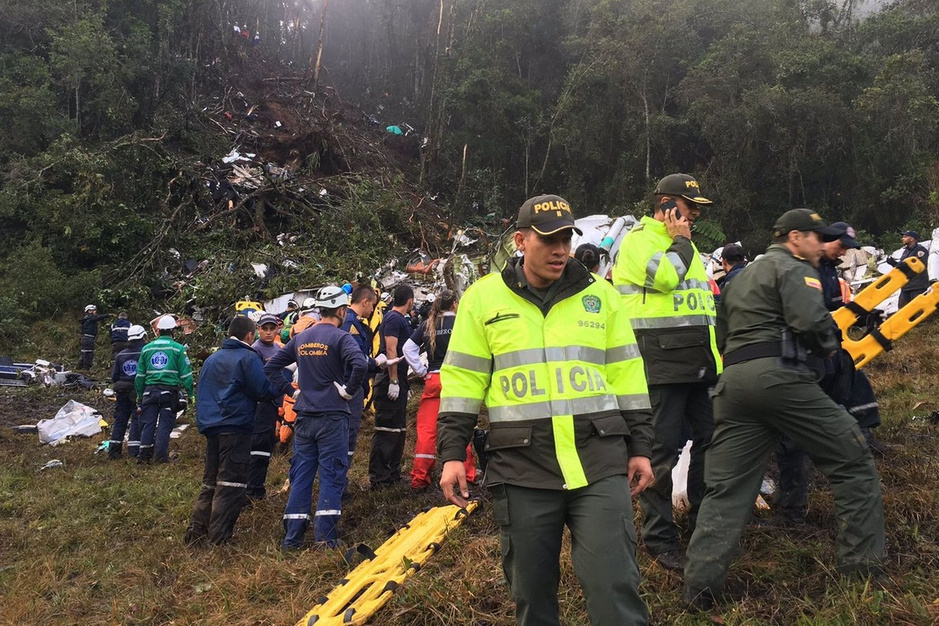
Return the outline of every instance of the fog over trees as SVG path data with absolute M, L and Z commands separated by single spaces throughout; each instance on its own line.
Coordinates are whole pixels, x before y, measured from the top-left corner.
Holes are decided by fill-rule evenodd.
M 510 217 L 527 195 L 556 191 L 571 201 L 578 214 L 638 212 L 657 178 L 677 170 L 696 174 L 716 203 L 701 226 L 702 240 L 716 244 L 739 238 L 752 249 L 764 246 L 774 217 L 790 207 L 809 206 L 831 220 L 846 220 L 883 244 L 895 245 L 901 226 L 929 231 L 939 220 L 939 7 L 930 0 L 563 0 L 310 0 L 302 3 L 247 0 L 0 0 L 0 229 L 6 268 L 0 276 L 1 298 L 36 312 L 51 313 L 42 296 L 15 296 L 21 277 L 9 268 L 26 257 L 55 291 L 57 282 L 79 291 L 109 288 L 134 254 L 148 245 L 174 208 L 195 204 L 199 179 L 184 173 L 226 155 L 233 142 L 205 118 L 239 77 L 300 76 L 295 90 L 330 93 L 372 115 L 379 131 L 392 124 L 414 127 L 408 139 L 423 144 L 406 176 L 454 220 Z M 255 45 L 233 31 L 235 24 L 260 37 Z

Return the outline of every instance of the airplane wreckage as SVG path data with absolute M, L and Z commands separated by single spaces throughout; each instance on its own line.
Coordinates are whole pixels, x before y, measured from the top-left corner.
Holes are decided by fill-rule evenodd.
M 451 289 L 459 296 L 476 280 L 487 273 L 500 271 L 516 252 L 513 237 L 515 230 L 512 226 L 496 237 L 477 227 L 470 227 L 453 234 L 451 252 L 446 257 L 434 258 L 420 250 L 413 251 L 403 263 L 397 259 L 391 259 L 372 274 L 372 284 L 383 293 L 391 291 L 398 283 L 409 282 L 415 289 L 415 303 L 420 306 L 430 295 L 443 288 Z M 592 215 L 575 220 L 583 235 L 573 235 L 572 251 L 584 243 L 592 243 L 600 249 L 601 256 L 598 274 L 609 278 L 623 238 L 640 221 L 632 216 Z M 858 250 L 848 250 L 839 267 L 843 278 L 849 285 L 853 294 L 857 294 L 880 277 L 889 273 L 894 268 L 886 262 L 888 258 L 900 259 L 902 248 L 888 254 L 871 246 L 864 246 Z M 263 303 L 265 311 L 278 312 L 285 310 L 287 302 L 292 299 L 298 302 L 315 294 L 319 287 L 312 287 L 285 294 Z M 933 239 L 918 242 L 930 251 L 924 270 L 932 281 L 939 280 L 939 244 L 931 247 L 931 240 L 939 241 L 939 227 L 932 232 Z M 700 255 L 710 278 L 719 279 L 724 274 L 720 260 L 723 247 Z M 876 308 L 885 317 L 897 311 L 898 293 L 891 293 Z M 254 264 L 255 273 L 261 278 L 265 276 L 267 265 Z

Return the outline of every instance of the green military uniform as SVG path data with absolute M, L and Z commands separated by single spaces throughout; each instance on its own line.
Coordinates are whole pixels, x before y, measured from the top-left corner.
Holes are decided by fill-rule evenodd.
M 463 461 L 483 401 L 488 409 L 490 425 L 486 482 L 492 493 L 493 518 L 499 528 L 504 571 L 516 603 L 516 617 L 519 625 L 559 625 L 558 606 L 559 560 L 564 524 L 571 529 L 573 563 L 584 592 L 592 624 L 616 626 L 648 623 L 648 611 L 638 592 L 639 572 L 635 556 L 636 541 L 627 471 L 629 456 L 649 456 L 652 437 L 650 408 L 640 355 L 616 290 L 570 259 L 561 277 L 544 290 L 535 289 L 526 281 L 521 259 L 512 259 L 501 275 L 490 275 L 474 283 L 462 298 L 441 375 L 441 403 L 438 424 L 438 458 Z
M 843 573 L 877 571 L 884 556 L 884 517 L 878 476 L 864 438 L 854 418 L 823 392 L 804 362 L 806 348 L 817 354 L 828 354 L 838 347 L 830 317 L 824 305 L 818 275 L 809 262 L 795 255 L 784 245 L 771 245 L 766 254 L 737 275 L 724 294 L 718 312 L 719 345 L 724 349 L 725 371 L 714 391 L 715 431 L 707 458 L 706 477 L 707 489 L 687 555 L 684 600 L 705 607 L 721 593 L 726 577 L 726 570 L 760 488 L 761 479 L 781 433 L 789 437 L 811 457 L 819 469 L 828 477 L 834 496 L 838 522 L 837 547 L 838 566 Z M 790 229 L 825 231 L 820 218 L 811 213 L 815 227 Z
M 667 556 L 680 550 L 678 527 L 673 523 L 671 472 L 688 437 L 693 441 L 688 478 L 689 525 L 692 530 L 704 492 L 705 454 L 715 428 L 709 391 L 723 368 L 716 344 L 715 323 L 715 301 L 704 266 L 692 241 L 681 235 L 671 238 L 663 222 L 646 215 L 624 238 L 612 274 L 614 284 L 622 295 L 625 310 L 635 331 L 646 371 L 652 408 L 655 439 L 651 460 L 656 482 L 638 497 L 644 513 L 642 536 L 647 550 L 654 556 Z M 674 174 L 661 180 L 655 194 L 682 197 L 697 204 L 710 204 L 710 200 L 701 196 L 696 181 L 688 175 Z

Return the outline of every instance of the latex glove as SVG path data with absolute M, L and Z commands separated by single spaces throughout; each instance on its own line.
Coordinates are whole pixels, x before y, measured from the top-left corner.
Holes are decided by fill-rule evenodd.
M 400 392 L 400 386 L 398 382 L 390 382 L 387 393 L 387 398 L 392 401 L 394 401 L 398 399 Z
M 296 389 L 292 395 L 292 398 L 295 400 L 300 396 L 301 392 L 301 390 L 300 389 Z
M 377 366 L 383 369 L 396 364 L 403 360 L 403 356 L 392 359 L 388 359 L 386 355 L 380 354 L 374 359 Z
M 353 395 L 348 392 L 345 385 L 341 385 L 338 381 L 334 381 L 334 385 L 341 397 L 346 400 L 352 400 Z

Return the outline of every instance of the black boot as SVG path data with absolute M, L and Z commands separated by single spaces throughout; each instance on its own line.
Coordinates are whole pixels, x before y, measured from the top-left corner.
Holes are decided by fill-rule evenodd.
M 885 457 L 891 452 L 891 446 L 880 441 L 875 438 L 870 428 L 861 428 L 861 431 L 864 436 L 868 446 L 874 456 Z
M 108 455 L 109 460 L 117 460 L 121 458 L 122 454 L 122 444 L 118 444 L 113 442 L 109 442 Z

